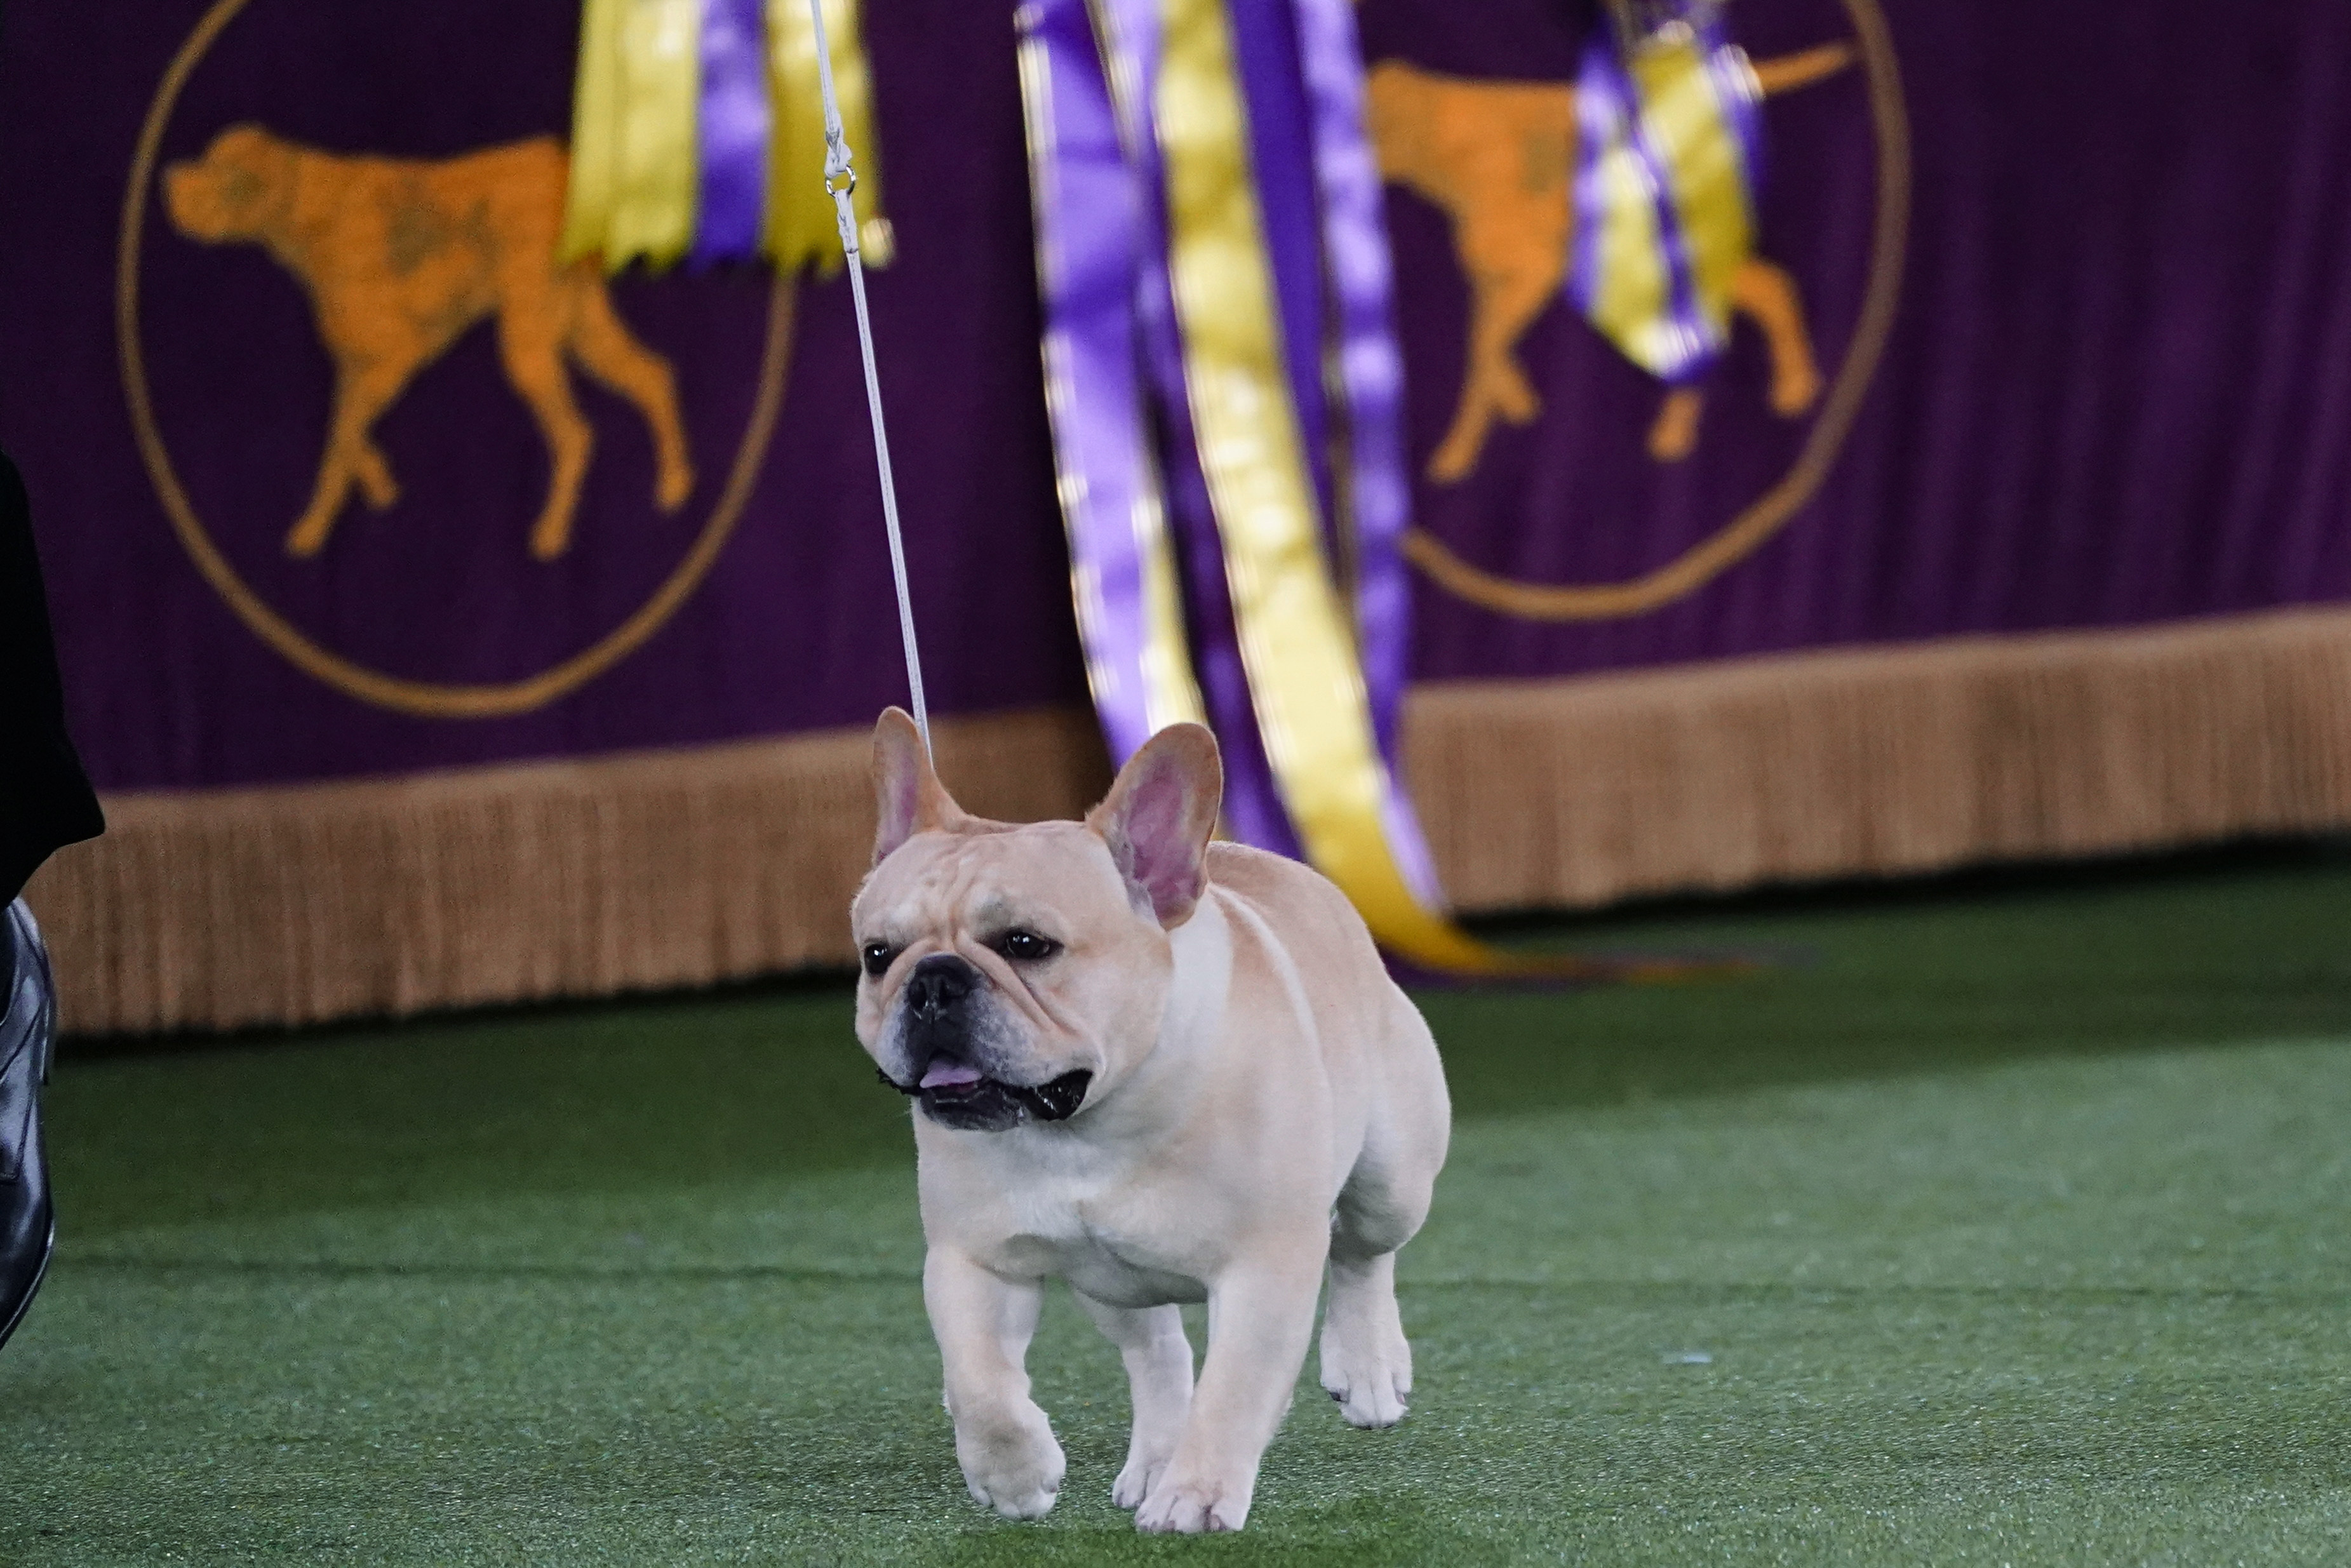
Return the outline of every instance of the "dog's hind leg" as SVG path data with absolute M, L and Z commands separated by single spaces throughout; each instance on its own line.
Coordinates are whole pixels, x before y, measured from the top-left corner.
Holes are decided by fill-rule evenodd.
M 602 284 L 590 274 L 575 289 L 569 344 L 578 362 L 595 379 L 634 403 L 646 421 L 655 446 L 657 461 L 656 500 L 664 510 L 674 510 L 684 502 L 693 488 L 694 476 L 682 423 L 673 371 L 665 360 L 636 341 L 618 318 Z
M 1385 1428 L 1403 1419 L 1413 1384 L 1412 1353 L 1404 1333 L 1395 1293 L 1395 1253 L 1425 1222 L 1449 1136 L 1449 1104 L 1435 1045 L 1417 1012 L 1399 998 L 1384 1092 L 1372 1107 L 1363 1149 L 1337 1200 L 1330 1250 L 1328 1291 L 1321 1345 L 1321 1379 L 1350 1425 Z
M 510 304 L 498 317 L 501 359 L 512 385 L 534 413 L 550 453 L 551 473 L 548 500 L 530 534 L 530 552 L 540 560 L 554 559 L 568 549 L 573 518 L 593 445 L 593 431 L 573 400 L 559 345 L 559 326 L 543 317 L 532 318 Z
M 1173 1457 L 1191 1404 L 1194 1362 L 1178 1306 L 1169 1305 L 1140 1310 L 1112 1306 L 1073 1291 L 1082 1307 L 1104 1335 L 1118 1348 L 1130 1381 L 1133 1423 L 1128 1457 L 1113 1487 L 1113 1502 L 1129 1511 L 1140 1506 Z
M 1786 418 L 1807 412 L 1820 393 L 1822 380 L 1813 354 L 1799 293 L 1792 277 L 1782 267 L 1759 256 L 1749 256 L 1733 274 L 1729 289 L 1732 305 L 1753 319 L 1765 335 L 1773 371 L 1769 398 L 1771 410 Z
M 1402 1327 L 1395 1292 L 1395 1250 L 1416 1231 L 1427 1210 L 1434 1170 L 1417 1178 L 1385 1152 L 1368 1144 L 1339 1199 L 1333 1225 L 1321 1351 L 1321 1380 L 1350 1425 L 1373 1428 L 1392 1427 L 1403 1418 L 1413 1383 L 1411 1351 Z
M 1647 452 L 1657 462 L 1677 462 L 1687 457 L 1696 449 L 1705 393 L 1694 385 L 1670 388 L 1651 427 L 1647 439 Z
M 1391 1250 L 1354 1259 L 1342 1259 L 1333 1248 L 1321 1350 L 1321 1380 L 1351 1426 L 1377 1429 L 1396 1425 L 1405 1416 L 1413 1383 L 1412 1358 L 1395 1294 L 1395 1252 Z
M 1478 462 L 1492 422 L 1494 408 L 1485 390 L 1479 371 L 1474 361 L 1466 369 L 1463 387 L 1454 420 L 1427 464 L 1428 477 L 1441 483 L 1452 483 L 1467 476 Z
M 362 435 L 351 455 L 352 474 L 370 507 L 377 512 L 387 509 L 397 502 L 400 491 L 387 459 L 372 441 Z
M 287 553 L 298 557 L 315 556 L 324 546 L 355 478 L 379 510 L 397 497 L 387 465 L 367 435 L 375 419 L 395 399 L 413 368 L 375 361 L 339 365 L 337 393 L 331 427 L 311 501 L 285 539 Z
M 1520 232 L 1471 233 L 1465 225 L 1460 239 L 1463 258 L 1472 274 L 1473 308 L 1468 361 L 1460 401 L 1454 422 L 1429 462 L 1431 478 L 1447 483 L 1465 478 L 1476 465 L 1496 415 L 1516 425 L 1532 422 L 1541 404 L 1512 351 L 1518 340 L 1557 294 L 1563 263 L 1565 223 L 1544 204 L 1544 222 L 1528 225 L 1536 237 L 1531 244 Z M 1564 212 L 1564 194 L 1557 205 Z
M 284 545 L 287 553 L 299 558 L 316 555 L 324 546 L 348 491 L 352 477 L 349 460 L 340 442 L 330 436 L 308 506 L 288 532 Z

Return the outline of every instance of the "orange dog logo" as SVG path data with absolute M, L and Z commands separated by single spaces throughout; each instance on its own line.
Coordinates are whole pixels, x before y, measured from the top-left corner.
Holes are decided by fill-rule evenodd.
M 682 506 L 694 486 L 670 364 L 634 339 L 618 317 L 592 260 L 562 267 L 556 259 L 568 175 L 568 154 L 556 140 L 538 138 L 436 162 L 338 155 L 291 142 L 254 125 L 222 131 L 201 159 L 172 166 L 162 182 L 169 214 L 180 232 L 203 243 L 256 242 L 306 287 L 336 373 L 335 409 L 312 500 L 286 538 L 288 553 L 308 557 L 321 550 L 353 485 L 378 511 L 397 500 L 398 486 L 370 430 L 414 377 L 476 322 L 494 316 L 506 377 L 538 421 L 549 452 L 552 474 L 548 499 L 528 537 L 532 555 L 549 560 L 565 553 L 595 434 L 573 399 L 565 357 L 637 406 L 650 429 L 659 463 L 654 498 L 664 512 Z
M 1512 350 L 1527 328 L 1559 295 L 1572 240 L 1571 172 L 1575 162 L 1577 125 L 1573 86 L 1452 79 L 1391 59 L 1374 68 L 1367 81 L 1368 120 L 1383 176 L 1437 204 L 1452 219 L 1456 250 L 1473 293 L 1467 370 L 1456 416 L 1428 465 L 1431 478 L 1451 483 L 1473 471 L 1496 417 L 1521 425 L 1534 420 L 1541 404 Z M 1731 282 L 1731 303 L 1763 330 L 1773 367 L 1769 400 L 1774 412 L 1790 418 L 1806 412 L 1819 396 L 1821 382 L 1795 282 L 1784 269 L 1756 255 L 1744 260 Z M 1696 387 L 1670 391 L 1648 437 L 1648 450 L 1659 461 L 1677 461 L 1695 449 L 1703 395 Z M 1844 68 L 1853 57 L 1845 45 L 1829 45 L 1755 65 L 1766 95 L 1807 85 Z

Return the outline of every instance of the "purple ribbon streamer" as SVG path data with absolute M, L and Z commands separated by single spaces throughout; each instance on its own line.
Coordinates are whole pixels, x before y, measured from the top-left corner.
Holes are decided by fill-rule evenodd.
M 697 126 L 699 184 L 696 226 L 690 257 L 695 265 L 756 259 L 761 241 L 770 123 L 766 77 L 763 0 L 701 0 L 700 87 Z
M 1630 114 L 1618 89 L 1623 78 L 1604 28 L 1587 39 L 1579 65 L 1574 91 L 1578 160 L 1573 174 L 1573 235 L 1565 288 L 1572 301 L 1587 316 L 1598 290 L 1601 231 L 1606 210 L 1605 153 L 1621 135 Z
M 1750 219 L 1758 213 L 1765 172 L 1765 151 L 1761 94 L 1751 66 L 1734 46 L 1719 13 L 1701 13 L 1692 17 L 1702 57 L 1738 146 Z
M 1152 734 L 1144 658 L 1150 639 L 1145 570 L 1133 524 L 1136 507 L 1152 504 L 1134 314 L 1142 194 L 1125 160 L 1084 0 L 1033 0 L 1019 12 L 1019 26 L 1040 50 L 1045 102 L 1031 107 L 1040 279 L 1046 312 L 1045 363 L 1064 513 L 1073 563 L 1094 584 L 1099 602 L 1081 609 L 1080 620 L 1097 714 L 1114 762 L 1123 763 Z
M 1389 776 L 1383 808 L 1390 847 L 1409 883 L 1432 905 L 1439 902 L 1438 880 L 1398 767 L 1400 715 L 1409 674 L 1411 592 L 1401 541 L 1409 522 L 1411 503 L 1403 412 L 1404 366 L 1395 329 L 1394 274 L 1385 225 L 1382 182 L 1365 129 L 1364 69 L 1353 0 L 1295 0 L 1300 60 L 1312 125 L 1312 141 L 1322 221 L 1322 258 L 1333 303 L 1339 389 L 1343 393 L 1354 543 L 1355 611 L 1362 668 L 1379 752 Z
M 1280 339 L 1303 454 L 1310 467 L 1329 559 L 1339 558 L 1332 440 L 1332 413 L 1325 383 L 1324 356 L 1330 323 L 1325 295 L 1315 117 L 1310 111 L 1298 19 L 1289 0 L 1259 0 L 1228 7 L 1237 75 L 1242 90 L 1261 232 L 1274 283 Z
M 1301 860 L 1303 853 L 1279 795 L 1259 733 L 1232 612 L 1219 534 L 1190 418 L 1180 329 L 1168 270 L 1164 171 L 1149 110 L 1160 57 L 1160 0 L 1098 0 L 1113 30 L 1120 68 L 1144 97 L 1123 126 L 1127 154 L 1139 183 L 1138 259 L 1133 319 L 1140 329 L 1145 367 L 1157 391 L 1167 516 L 1185 575 L 1195 672 L 1211 727 L 1220 741 L 1226 777 L 1224 812 L 1227 828 L 1241 841 Z

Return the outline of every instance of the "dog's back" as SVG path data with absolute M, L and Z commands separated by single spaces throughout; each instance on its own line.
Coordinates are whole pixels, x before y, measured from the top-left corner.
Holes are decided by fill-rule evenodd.
M 1573 90 L 1562 84 L 1464 79 L 1443 77 L 1390 59 L 1374 68 L 1366 85 L 1367 120 L 1383 172 L 1465 220 L 1490 214 L 1502 214 L 1563 200 L 1575 132 Z
M 438 162 L 340 155 L 298 148 L 299 171 L 289 231 L 272 245 L 325 302 L 359 297 L 394 298 L 425 308 L 402 313 L 430 323 L 431 352 L 460 326 L 488 313 L 513 287 L 548 277 L 559 228 L 569 160 L 553 139 L 538 138 Z M 503 290 L 496 280 L 508 272 L 515 276 Z
M 1339 888 L 1321 873 L 1291 859 L 1239 844 L 1216 841 L 1208 847 L 1207 868 L 1212 891 L 1235 927 L 1252 927 L 1272 946 L 1274 962 L 1288 967 L 1311 1014 L 1315 1040 L 1337 1098 L 1344 1104 L 1359 1086 L 1402 1087 L 1406 1094 L 1429 1103 L 1441 1124 L 1448 1121 L 1442 1071 L 1432 1038 L 1417 1009 L 1390 977 L 1362 915 Z M 1237 962 L 1244 961 L 1248 945 L 1236 929 Z

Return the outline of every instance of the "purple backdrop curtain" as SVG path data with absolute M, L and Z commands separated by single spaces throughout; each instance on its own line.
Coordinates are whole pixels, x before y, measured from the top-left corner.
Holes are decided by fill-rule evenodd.
M 1881 360 L 1814 494 L 1750 554 L 1646 612 L 1569 623 L 1496 612 L 1419 577 L 1413 643 L 1420 678 L 1562 674 L 1823 644 L 2151 622 L 2351 596 L 2351 10 L 2323 0 L 2115 8 L 2077 0 L 1740 0 L 1730 26 L 1766 63 L 1884 28 L 1891 51 L 1770 97 L 1761 254 L 1786 273 L 1826 389 L 1808 411 L 1775 413 L 1764 337 L 1742 318 L 1685 458 L 1649 455 L 1662 390 L 1616 357 L 1552 290 L 1510 347 L 1541 406 L 1529 423 L 1497 420 L 1464 478 L 1426 473 L 1462 395 L 1476 265 L 1445 205 L 1405 181 L 1390 188 L 1418 528 L 1457 559 L 1524 585 L 1633 580 L 1719 532 L 1794 466 L 1852 353 L 1872 278 L 1886 149 L 1872 87 L 1892 85 L 1909 139 L 1898 298 Z M 639 649 L 568 694 L 508 717 L 439 718 L 385 709 L 303 672 L 258 638 L 195 569 L 142 463 L 118 362 L 116 245 L 142 117 L 208 4 L 158 0 L 131 7 L 7 7 L 0 47 L 0 434 L 31 490 L 77 737 L 101 789 L 225 786 L 665 746 L 863 722 L 902 694 L 850 313 L 837 281 L 802 288 L 780 423 L 750 501 L 707 578 Z M 327 439 L 335 374 L 303 285 L 261 245 L 193 237 L 150 182 L 133 284 L 156 431 L 221 553 L 274 612 L 338 655 L 418 682 L 514 682 L 579 652 L 635 612 L 693 546 L 751 410 L 768 286 L 752 271 L 621 279 L 610 292 L 618 320 L 673 369 L 696 477 L 681 508 L 657 508 L 649 419 L 573 362 L 569 386 L 597 441 L 569 550 L 541 562 L 525 546 L 549 483 L 549 450 L 486 322 L 424 363 L 373 427 L 400 497 L 381 513 L 354 495 L 319 555 L 285 552 Z M 1084 700 L 1037 360 L 1039 327 L 1010 5 L 901 0 L 866 16 L 899 260 L 874 280 L 876 322 L 935 706 L 948 713 Z M 333 153 L 440 161 L 567 128 L 577 15 L 572 0 L 385 7 L 250 0 L 196 63 L 163 131 L 157 170 L 195 159 L 235 123 Z M 1534 1 L 1364 0 L 1365 54 L 1431 79 L 1564 89 L 1582 35 L 1572 10 Z M 386 266 L 432 237 L 396 225 L 371 243 Z M 1319 312 L 1320 279 L 1284 277 L 1285 306 Z
M 1908 230 L 1892 335 L 1854 428 L 1816 496 L 1769 543 L 1693 594 L 1643 616 L 1565 625 L 1493 615 L 1422 580 L 1416 602 L 1416 672 L 1422 679 L 1595 671 L 1836 643 L 2139 623 L 2351 596 L 2351 9 L 2312 0 L 2271 0 L 2225 13 L 2181 3 L 2118 7 L 2075 0 L 1884 4 L 1910 138 Z M 1469 480 L 1417 486 L 1416 522 L 1464 560 L 1529 583 L 1607 583 L 1635 578 L 1708 536 L 1788 470 L 1810 426 L 1765 407 L 1770 368 L 1761 335 L 1744 319 L 1709 389 L 1698 450 L 1682 464 L 1656 464 L 1643 450 L 1659 392 L 1556 299 L 1527 330 L 1519 350 L 1546 408 L 1531 426 L 1499 425 Z M 1865 72 L 1857 67 L 1768 100 L 1761 249 L 1796 280 L 1825 376 L 1846 356 L 1869 271 L 1876 162 Z M 1364 0 L 1365 52 L 1468 78 L 1567 81 L 1583 36 L 1557 7 L 1518 0 L 1468 10 L 1436 0 Z M 1453 417 L 1469 295 L 1444 214 L 1419 195 L 1391 191 L 1416 458 L 1425 462 Z M 1855 7 L 1830 0 L 1740 0 L 1728 20 L 1759 60 L 1855 37 Z
M 78 737 L 102 789 L 259 783 L 674 745 L 865 722 L 904 694 L 852 315 L 841 277 L 802 287 L 780 422 L 751 501 L 701 588 L 635 653 L 569 695 L 517 716 L 448 720 L 385 710 L 305 674 L 252 634 L 198 574 L 170 527 L 137 451 L 115 352 L 116 238 L 141 119 L 209 0 L 153 0 L 129 9 L 8 6 L 0 42 L 0 434 L 31 489 Z M 598 438 L 569 551 L 542 564 L 525 547 L 549 479 L 547 445 L 501 366 L 494 328 L 476 325 L 414 378 L 374 429 L 402 493 L 381 514 L 354 495 L 319 556 L 294 559 L 280 544 L 308 497 L 326 437 L 333 374 L 302 287 L 256 244 L 199 244 L 173 225 L 153 191 L 139 270 L 142 340 L 158 424 L 197 512 L 259 596 L 333 653 L 423 682 L 507 682 L 537 674 L 624 622 L 683 559 L 714 505 L 754 398 L 768 283 L 753 270 L 624 277 L 610 291 L 621 322 L 673 366 L 696 474 L 695 493 L 671 515 L 651 504 L 655 465 L 645 419 L 574 365 L 570 387 Z M 900 258 L 871 282 L 933 706 L 948 713 L 1084 701 L 1038 370 L 1039 321 L 1009 9 L 944 0 L 872 5 L 865 23 Z M 250 0 L 194 68 L 162 140 L 161 164 L 198 158 L 224 127 L 254 121 L 291 141 L 336 152 L 436 160 L 569 129 L 577 0 L 383 6 Z

